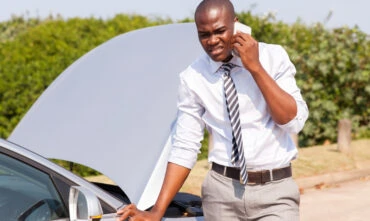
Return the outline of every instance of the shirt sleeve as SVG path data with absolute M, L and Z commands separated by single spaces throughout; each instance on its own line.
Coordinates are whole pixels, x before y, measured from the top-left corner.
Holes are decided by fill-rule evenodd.
M 290 60 L 286 51 L 279 45 L 280 50 L 279 51 L 279 56 L 281 59 L 277 65 L 277 69 L 278 71 L 275 77 L 276 82 L 282 89 L 288 93 L 295 99 L 297 107 L 297 114 L 292 120 L 287 123 L 283 125 L 277 125 L 281 128 L 289 133 L 297 134 L 302 130 L 306 121 L 308 117 L 309 113 L 307 105 L 302 96 L 299 88 L 298 87 L 295 79 L 296 69 L 294 65 Z
M 200 151 L 201 146 L 201 142 L 203 138 L 204 134 L 204 128 L 205 126 L 202 117 L 204 110 L 198 97 L 188 86 L 184 79 L 180 76 L 180 83 L 178 91 L 178 110 L 177 117 L 172 135 L 172 147 L 168 161 L 191 169 L 195 164 L 197 160 L 197 156 Z

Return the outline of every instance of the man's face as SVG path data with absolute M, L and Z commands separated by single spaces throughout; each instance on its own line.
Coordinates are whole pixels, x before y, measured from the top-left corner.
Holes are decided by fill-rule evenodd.
M 232 54 L 231 55 L 232 50 L 231 39 L 233 35 L 234 25 L 234 18 L 231 18 L 226 12 L 226 10 L 218 9 L 210 9 L 207 11 L 198 14 L 195 19 L 196 24 L 198 33 L 198 37 L 202 46 L 206 53 L 210 56 L 212 60 L 217 61 L 227 61 L 231 58 Z

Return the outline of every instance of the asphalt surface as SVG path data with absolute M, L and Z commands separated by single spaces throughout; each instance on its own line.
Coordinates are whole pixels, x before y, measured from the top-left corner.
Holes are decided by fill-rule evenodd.
M 360 178 L 336 184 L 332 184 L 328 185 L 322 184 L 310 189 L 305 189 L 301 195 L 300 213 L 301 217 L 300 221 L 328 221 L 332 220 L 339 221 L 370 221 L 370 176 Z

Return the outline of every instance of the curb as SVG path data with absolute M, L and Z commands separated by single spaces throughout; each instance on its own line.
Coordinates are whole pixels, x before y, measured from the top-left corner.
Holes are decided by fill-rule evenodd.
M 330 185 L 349 181 L 357 179 L 364 177 L 370 176 L 370 166 L 367 166 L 367 168 L 358 169 L 354 170 L 338 172 L 329 173 L 312 177 L 307 177 L 295 179 L 297 184 L 298 184 L 299 188 L 306 189 L 314 188 L 321 185 Z

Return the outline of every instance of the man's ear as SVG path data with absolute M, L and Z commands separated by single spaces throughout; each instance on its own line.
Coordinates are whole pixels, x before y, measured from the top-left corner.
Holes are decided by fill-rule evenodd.
M 238 21 L 238 18 L 236 16 L 234 19 L 234 22 Z

